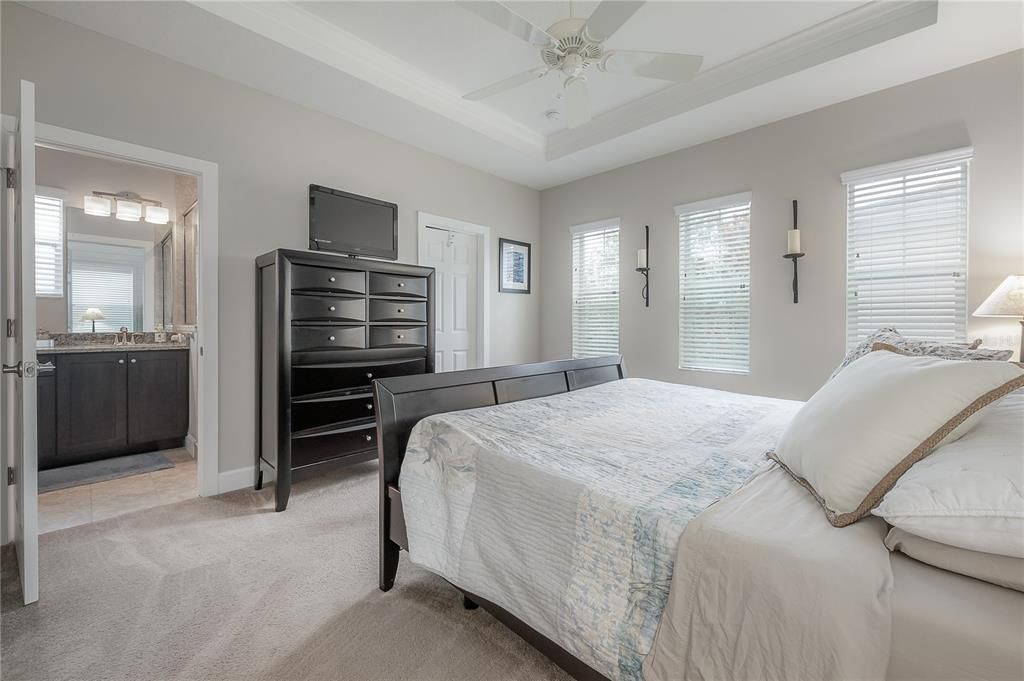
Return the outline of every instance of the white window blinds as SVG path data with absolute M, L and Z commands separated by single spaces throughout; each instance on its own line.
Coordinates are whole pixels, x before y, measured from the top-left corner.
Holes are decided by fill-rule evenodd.
M 64 203 L 61 198 L 44 195 L 35 195 L 35 285 L 36 295 L 42 297 L 63 297 L 64 291 Z
M 95 328 L 97 332 L 116 332 L 122 327 L 127 327 L 129 331 L 142 331 L 142 312 L 144 293 L 145 254 L 143 248 L 90 242 L 70 241 L 70 327 L 73 332 L 91 332 L 93 322 L 81 320 L 86 308 L 99 308 L 105 319 L 96 321 Z
M 572 350 L 574 358 L 592 357 L 619 353 L 619 223 L 617 219 L 575 227 L 572 234 Z
M 847 345 L 851 348 L 879 327 L 893 327 L 909 337 L 946 341 L 966 340 L 967 303 L 968 172 L 971 149 L 962 150 L 846 173 L 842 178 L 847 187 Z
M 749 373 L 750 267 L 750 192 L 675 207 L 679 222 L 679 368 L 738 373 Z

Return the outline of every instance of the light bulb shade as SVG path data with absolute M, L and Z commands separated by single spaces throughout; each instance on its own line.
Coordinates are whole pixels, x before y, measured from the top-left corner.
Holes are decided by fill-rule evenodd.
M 111 200 L 106 197 L 87 195 L 83 197 L 83 207 L 85 214 L 104 217 L 109 217 L 111 213 Z
M 105 316 L 99 308 L 87 308 L 84 313 L 82 317 L 82 321 L 91 321 L 104 320 Z
M 142 217 L 142 211 L 143 207 L 141 203 L 133 201 L 118 199 L 116 202 L 116 218 L 120 220 L 129 221 L 139 221 Z
M 1006 278 L 983 302 L 972 315 L 980 317 L 1024 317 L 1024 275 L 1011 275 Z
M 154 224 L 166 224 L 169 220 L 169 209 L 165 207 L 152 205 L 147 205 L 145 208 L 145 221 Z

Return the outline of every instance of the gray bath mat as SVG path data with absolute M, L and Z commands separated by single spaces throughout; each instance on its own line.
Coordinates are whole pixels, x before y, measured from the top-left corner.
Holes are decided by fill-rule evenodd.
M 174 467 L 175 464 L 159 452 L 147 452 L 40 471 L 38 475 L 38 493 L 51 491 L 141 474 Z

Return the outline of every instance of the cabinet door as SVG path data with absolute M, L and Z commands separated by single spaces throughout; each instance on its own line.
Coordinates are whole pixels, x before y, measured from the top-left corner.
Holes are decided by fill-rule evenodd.
M 37 396 L 38 466 L 41 471 L 58 465 L 57 456 L 56 381 L 56 370 L 42 365 L 55 362 L 52 356 L 38 356 L 40 366 L 37 376 Z
M 188 351 L 182 350 L 161 351 L 128 352 L 128 441 L 132 445 L 185 439 L 188 428 L 188 374 Z
M 58 422 L 57 437 L 58 459 L 62 465 L 103 458 L 121 452 L 127 445 L 127 397 L 126 384 L 127 366 L 125 353 L 121 352 L 60 355 L 57 364 L 57 406 Z

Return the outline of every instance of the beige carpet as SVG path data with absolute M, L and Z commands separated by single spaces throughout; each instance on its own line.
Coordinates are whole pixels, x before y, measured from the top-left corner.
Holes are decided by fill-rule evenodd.
M 442 580 L 408 563 L 404 554 L 395 589 L 386 594 L 377 590 L 377 464 L 367 463 L 295 485 L 287 512 L 272 512 L 272 491 L 242 491 L 215 498 L 188 500 L 41 536 L 41 599 L 36 605 L 20 606 L 16 572 L 10 551 L 4 551 L 0 670 L 4 681 L 39 679 L 45 681 L 103 679 L 205 679 L 474 680 L 567 680 L 566 675 L 482 610 L 464 611 L 460 595 Z

